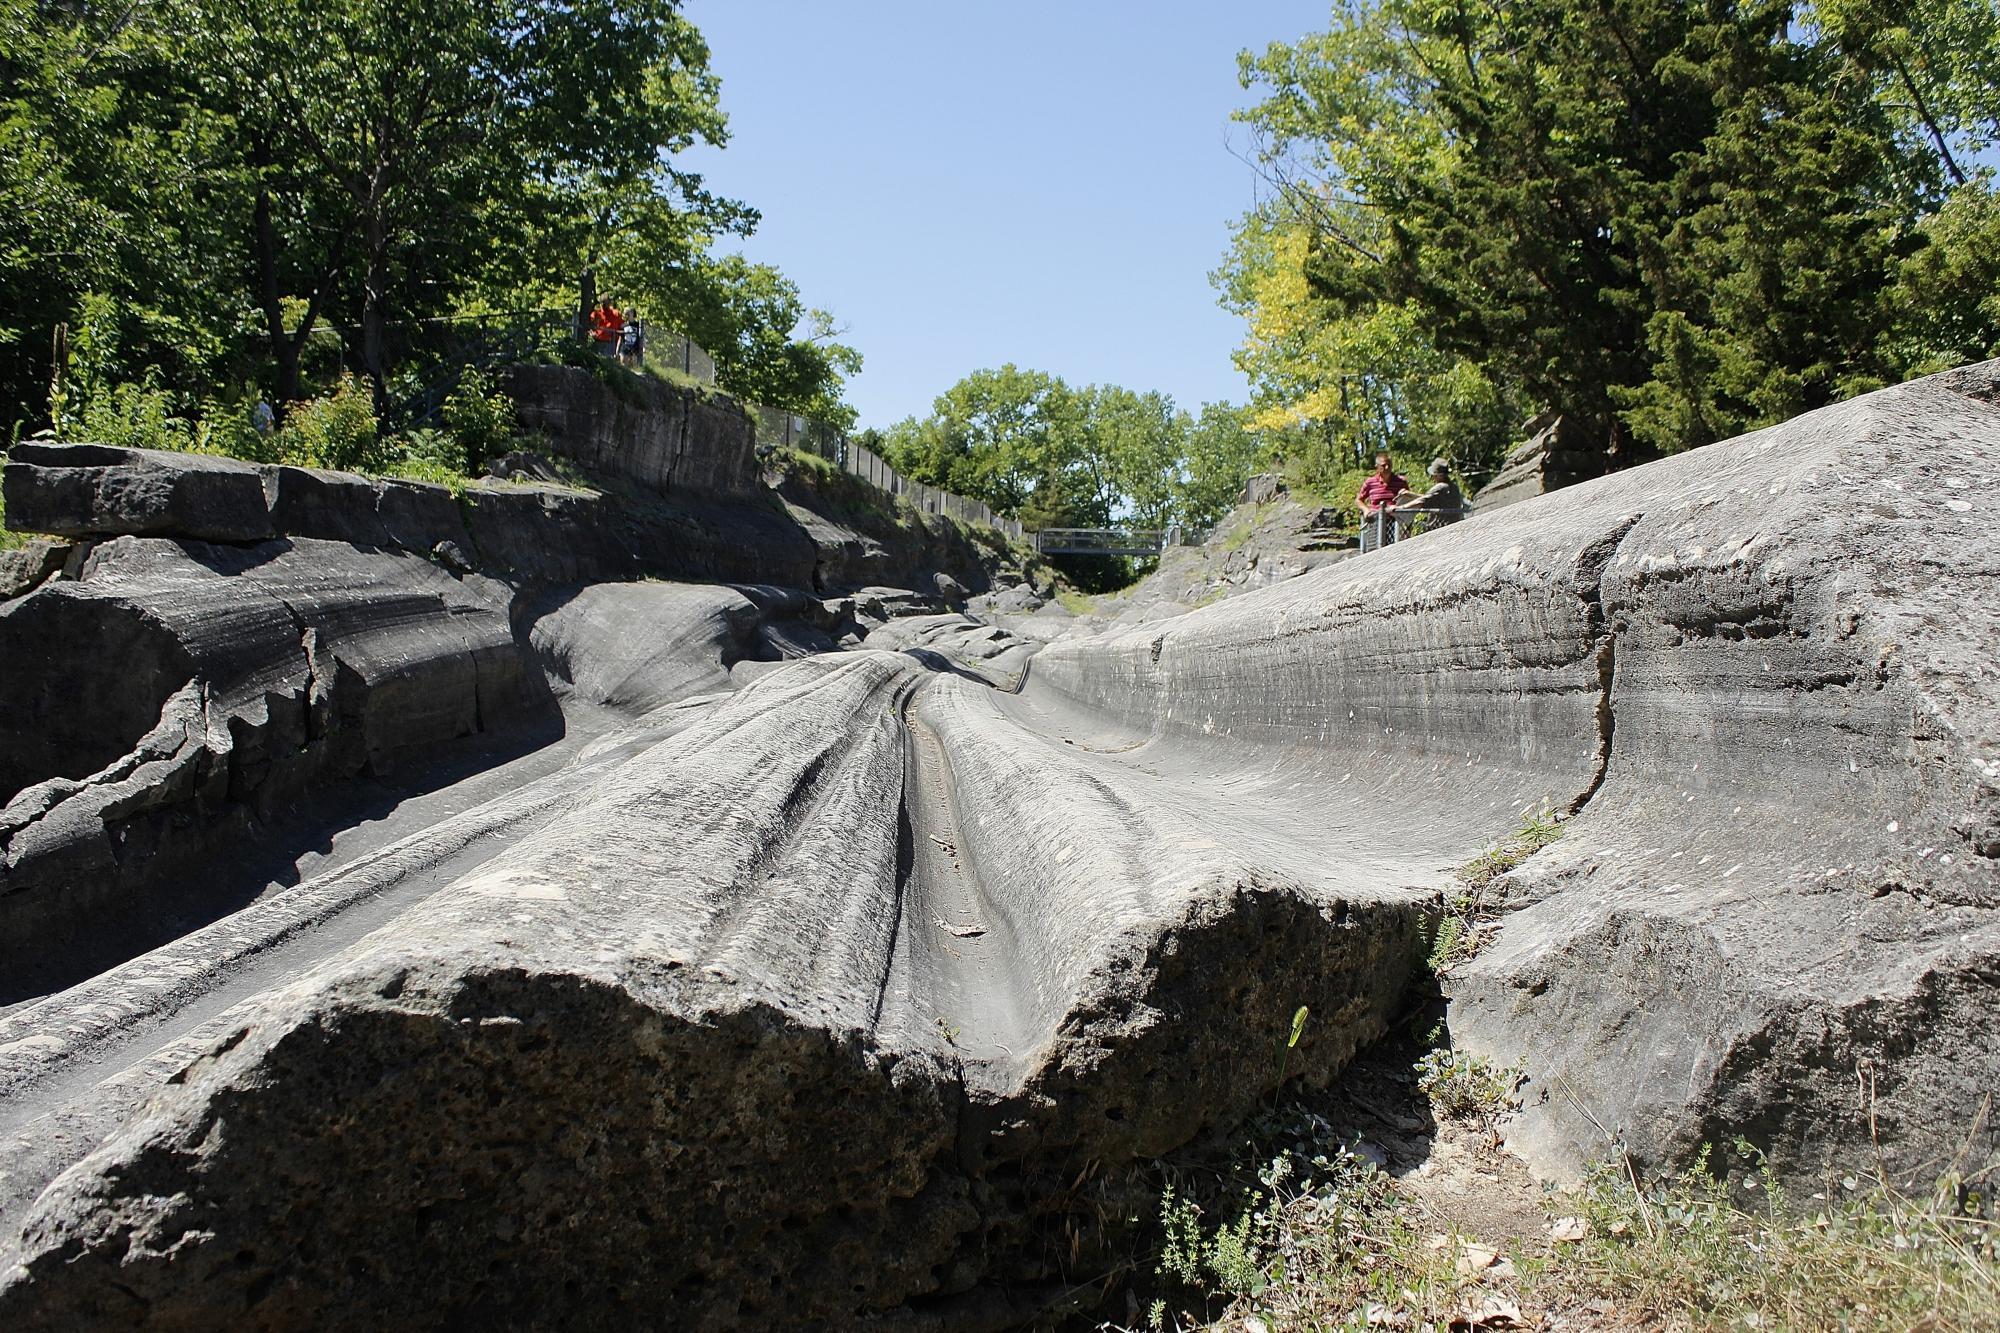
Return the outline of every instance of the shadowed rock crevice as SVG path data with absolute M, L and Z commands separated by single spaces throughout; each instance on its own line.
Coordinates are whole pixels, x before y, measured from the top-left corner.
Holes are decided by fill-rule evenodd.
M 1582 810 L 1599 789 L 1610 766 L 1616 726 L 1615 690 L 1617 637 L 1621 626 L 1607 621 L 1603 607 L 1603 576 L 1627 534 L 1639 523 L 1643 515 L 1634 513 L 1628 522 L 1597 544 L 1585 550 L 1579 561 L 1583 574 L 1581 590 L 1591 624 L 1595 630 L 1595 659 L 1599 693 L 1595 711 L 1595 751 L 1591 776 L 1587 786 L 1568 803 L 1565 813 L 1573 816 Z

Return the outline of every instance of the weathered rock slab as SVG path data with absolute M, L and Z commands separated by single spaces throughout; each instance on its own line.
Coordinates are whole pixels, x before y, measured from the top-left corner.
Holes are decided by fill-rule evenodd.
M 1917 1183 L 1968 1142 L 1975 1154 L 2000 1146 L 1979 1108 L 1999 1086 L 2000 926 L 2000 562 L 1989 534 L 2000 483 L 2000 362 L 1868 395 L 1771 429 L 1546 496 L 1159 626 L 1053 644 L 1035 659 L 1028 689 L 1085 726 L 1102 717 L 1198 754 L 1264 753 L 1335 789 L 1359 783 L 1374 794 L 1382 837 L 1406 837 L 1442 822 L 1497 841 L 1535 812 L 1577 812 L 1565 839 L 1529 864 L 1491 944 L 1448 982 L 1454 1038 L 1480 1056 L 1527 1069 L 1529 1102 L 1515 1139 L 1538 1165 L 1559 1176 L 1615 1151 L 1663 1164 L 1745 1133 L 1797 1179 L 1877 1159 Z
M 285 805 L 316 781 L 394 765 L 400 754 L 520 720 L 533 699 L 508 619 L 505 589 L 452 578 L 416 556 L 303 539 L 237 546 L 126 537 L 98 545 L 79 573 L 0 606 L 0 733 L 15 739 L 0 757 L 0 875 L 9 948 L 26 946 L 36 925 L 85 926 L 90 913 L 133 893 L 171 860 L 241 828 L 243 819 Z
M 1228 850 L 1213 840 L 1162 858 L 1156 840 L 1202 831 L 1143 775 L 1121 796 L 1118 761 L 1021 734 L 984 688 L 923 672 L 901 654 L 862 653 L 799 663 L 770 675 L 601 779 L 570 813 L 283 992 L 239 1011 L 241 1025 L 193 1061 L 139 1119 L 43 1194 L 0 1285 L 0 1319 L 23 1329 L 96 1322 L 318 1324 L 434 1323 L 488 1317 L 519 1323 L 847 1323 L 907 1304 L 1055 1276 L 1076 1242 L 1102 1248 L 1106 1219 L 1066 1215 L 1053 1203 L 1087 1163 L 1112 1167 L 1248 1110 L 1281 1067 L 1321 1080 L 1387 1021 L 1422 948 L 1427 893 L 1338 884 L 1284 854 Z M 998 857 L 1012 829 L 1051 830 L 1075 820 L 1076 854 L 1049 838 L 1037 861 Z M 1282 1038 L 1302 1001 L 1325 1018 L 1287 1058 Z
M 96 445 L 53 445 L 29 441 L 14 446 L 0 480 L 11 527 L 64 536 L 166 535 L 221 542 L 253 542 L 276 536 L 265 496 L 263 470 L 233 459 Z

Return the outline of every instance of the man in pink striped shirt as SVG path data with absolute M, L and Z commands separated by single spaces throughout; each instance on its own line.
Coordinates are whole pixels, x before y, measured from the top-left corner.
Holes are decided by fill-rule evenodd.
M 1374 471 L 1362 484 L 1357 496 L 1357 503 L 1364 518 L 1372 516 L 1378 509 L 1394 503 L 1408 488 L 1406 480 L 1394 471 L 1390 455 L 1384 452 L 1376 455 Z

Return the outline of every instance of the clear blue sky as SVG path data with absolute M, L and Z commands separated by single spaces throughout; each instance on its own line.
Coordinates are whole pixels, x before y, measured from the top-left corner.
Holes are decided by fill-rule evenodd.
M 1243 326 L 1218 306 L 1206 275 L 1221 262 L 1232 223 L 1257 197 L 1253 172 L 1229 150 L 1249 143 L 1228 114 L 1248 99 L 1236 80 L 1235 53 L 1328 26 L 1326 0 L 1141 3 L 941 0 L 835 4 L 792 0 L 689 0 L 686 11 L 708 39 L 732 130 L 729 147 L 684 158 L 719 192 L 760 208 L 764 221 L 743 251 L 786 272 L 811 305 L 832 309 L 867 362 L 848 393 L 866 426 L 926 412 L 933 398 L 968 371 L 1010 361 L 1084 382 L 1163 390 L 1189 409 L 1247 392 L 1229 359 Z

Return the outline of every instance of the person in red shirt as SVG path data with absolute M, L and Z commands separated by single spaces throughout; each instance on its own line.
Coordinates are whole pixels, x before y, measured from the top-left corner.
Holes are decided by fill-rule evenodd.
M 1364 517 L 1372 516 L 1378 509 L 1394 503 L 1400 495 L 1408 489 L 1406 480 L 1394 471 L 1390 455 L 1386 453 L 1377 453 L 1374 472 L 1363 482 L 1357 496 L 1357 503 Z
M 1357 503 L 1362 515 L 1361 551 L 1366 552 L 1396 540 L 1399 534 L 1393 506 L 1407 489 L 1407 481 L 1394 471 L 1390 456 L 1384 451 L 1376 455 L 1375 470 L 1362 484 L 1357 494 Z
M 598 349 L 606 355 L 612 355 L 623 333 L 624 317 L 606 298 L 593 310 L 590 319 L 590 333 L 593 340 L 600 345 Z

